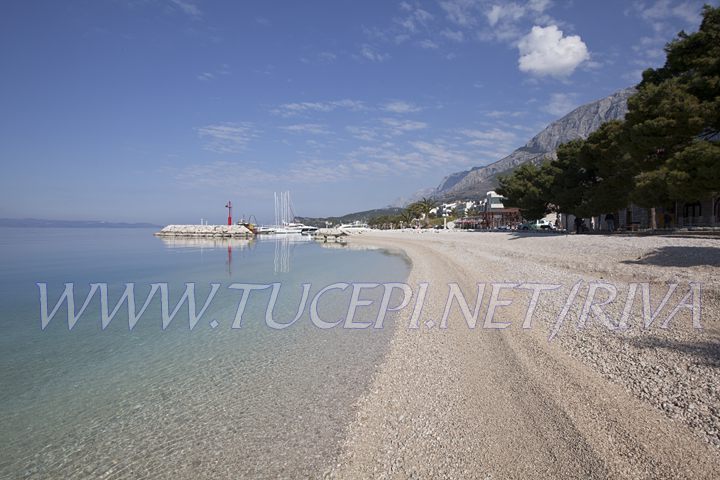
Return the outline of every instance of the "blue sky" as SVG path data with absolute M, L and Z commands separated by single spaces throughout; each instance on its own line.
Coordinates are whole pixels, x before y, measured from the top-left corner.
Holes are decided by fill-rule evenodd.
M 232 200 L 237 214 L 255 214 L 261 222 L 272 222 L 273 191 L 290 190 L 297 215 L 326 216 L 385 206 L 420 189 L 437 185 L 446 174 L 499 160 L 570 109 L 638 82 L 642 69 L 664 63 L 663 45 L 681 29 L 696 30 L 703 1 L 654 0 L 605 2 L 546 0 L 507 2 L 475 0 L 266 2 L 194 0 L 88 0 L 84 1 L 4 1 L 0 7 L 0 216 L 159 222 L 223 222 L 225 201 Z

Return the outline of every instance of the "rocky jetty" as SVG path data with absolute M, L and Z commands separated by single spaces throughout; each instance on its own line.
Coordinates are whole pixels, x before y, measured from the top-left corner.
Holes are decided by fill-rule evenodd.
M 319 228 L 313 235 L 314 240 L 320 240 L 326 243 L 329 239 L 339 243 L 345 243 L 345 237 L 349 234 L 344 231 L 337 228 Z
M 246 227 L 242 225 L 168 225 L 158 232 L 155 233 L 156 236 L 167 237 L 175 236 L 188 237 L 248 237 L 254 234 Z

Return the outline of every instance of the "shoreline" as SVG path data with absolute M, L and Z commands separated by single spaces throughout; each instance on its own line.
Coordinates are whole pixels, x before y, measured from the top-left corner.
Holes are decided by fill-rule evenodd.
M 547 343 L 546 331 L 557 306 L 539 303 L 537 329 L 521 330 L 523 310 L 517 306 L 507 307 L 506 317 L 514 324 L 505 331 L 468 330 L 459 311 L 452 309 L 447 330 L 435 328 L 406 329 L 409 312 L 400 312 L 389 350 L 357 408 L 357 416 L 349 428 L 343 454 L 326 476 L 334 478 L 410 476 L 452 478 L 588 477 L 593 478 L 673 478 L 680 476 L 711 478 L 720 467 L 720 451 L 690 425 L 696 417 L 679 415 L 676 420 L 642 395 L 642 384 L 637 392 L 624 380 L 642 378 L 645 370 L 606 370 L 603 365 L 634 358 L 632 348 L 623 356 L 595 364 L 591 361 L 613 336 L 593 328 L 576 335 L 567 327 L 556 342 Z M 464 292 L 473 292 L 477 282 L 510 281 L 525 275 L 528 281 L 574 277 L 626 279 L 629 270 L 646 271 L 652 282 L 694 274 L 710 281 L 713 296 L 718 290 L 713 267 L 668 267 L 665 271 L 624 263 L 618 258 L 593 258 L 578 268 L 563 262 L 547 265 L 546 248 L 583 249 L 587 236 L 549 237 L 537 246 L 537 236 L 519 238 L 509 234 L 388 232 L 352 236 L 352 243 L 402 250 L 411 260 L 410 285 L 425 281 L 441 285 L 456 281 Z M 447 301 L 447 289 L 430 289 L 422 319 L 439 318 Z M 717 377 L 716 366 L 694 374 L 712 383 Z M 717 335 L 717 317 L 707 317 L 705 335 Z M 718 407 L 715 396 L 694 408 Z M 654 241 L 639 240 L 638 249 L 652 250 Z M 658 382 L 676 384 L 676 376 Z M 537 261 L 527 262 L 526 249 Z M 694 241 L 676 238 L 670 243 Z M 716 297 L 711 297 L 711 306 L 717 307 Z M 612 342 L 625 342 L 615 335 Z M 618 252 L 630 257 L 636 252 Z

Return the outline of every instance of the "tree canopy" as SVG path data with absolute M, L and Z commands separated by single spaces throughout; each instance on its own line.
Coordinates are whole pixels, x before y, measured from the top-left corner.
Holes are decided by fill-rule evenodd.
M 513 204 L 519 208 L 524 218 L 534 220 L 544 217 L 550 210 L 548 195 L 553 176 L 547 164 L 537 166 L 532 163 L 525 163 L 513 171 L 511 175 L 499 177 L 499 186 L 497 193 L 512 200 Z
M 682 32 L 664 48 L 667 56 L 664 67 L 646 70 L 635 94 L 628 100 L 628 112 L 624 121 L 607 122 L 586 139 L 574 140 L 559 147 L 556 160 L 539 166 L 522 166 L 500 180 L 500 192 L 509 199 L 509 203 L 520 208 L 526 218 L 533 219 L 551 209 L 583 216 L 597 215 L 617 210 L 632 202 L 645 207 L 662 206 L 674 200 L 695 201 L 718 195 L 720 188 L 720 9 L 706 6 L 703 11 L 703 18 L 699 31 L 691 34 Z

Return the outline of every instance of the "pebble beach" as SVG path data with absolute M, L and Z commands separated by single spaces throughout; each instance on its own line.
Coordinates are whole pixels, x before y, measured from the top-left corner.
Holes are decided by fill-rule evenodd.
M 419 329 L 407 328 L 412 308 L 402 311 L 389 350 L 357 408 L 357 413 L 348 431 L 342 454 L 324 476 L 331 478 L 714 478 L 720 469 L 720 243 L 716 237 L 522 234 L 508 233 L 390 231 L 352 236 L 351 245 L 374 245 L 404 253 L 413 263 L 408 284 L 430 283 Z M 471 330 L 457 306 L 450 312 L 447 329 L 437 328 L 448 298 L 448 283 L 457 283 L 474 307 L 478 283 L 559 283 L 561 288 L 539 299 L 531 328 L 522 328 L 530 295 L 511 289 L 502 295 L 514 303 L 497 310 L 498 319 L 512 324 L 507 329 L 481 329 L 486 303 L 480 309 L 479 327 Z M 628 315 L 627 328 L 613 331 L 592 315 L 583 327 L 577 322 L 590 283 L 611 283 L 617 288 L 618 300 L 603 307 L 609 319 L 621 318 L 631 283 L 648 283 L 652 307 L 657 309 L 672 283 L 679 284 L 654 322 L 645 329 L 640 289 Z M 690 283 L 702 284 L 702 329 L 694 328 L 690 310 L 682 307 L 667 328 L 660 328 L 672 306 L 681 303 Z M 549 337 L 575 283 L 583 282 L 561 328 L 551 342 Z

